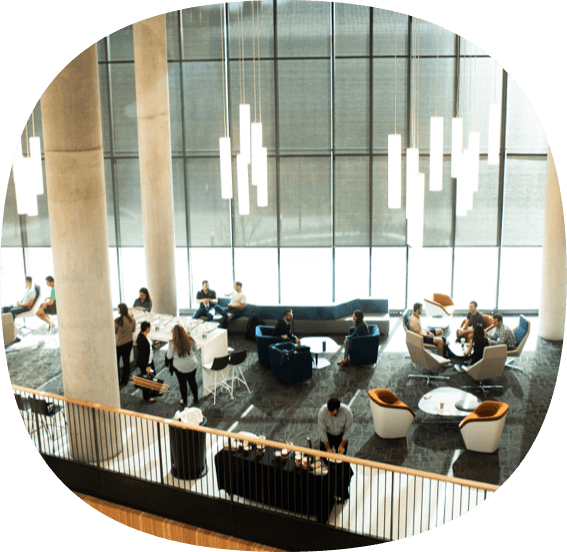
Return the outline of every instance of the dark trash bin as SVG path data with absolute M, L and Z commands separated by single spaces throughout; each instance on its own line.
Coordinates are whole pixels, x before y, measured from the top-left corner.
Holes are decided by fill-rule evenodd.
M 171 474 L 178 479 L 197 479 L 202 477 L 207 473 L 206 454 L 206 433 L 188 429 L 173 426 L 169 426 L 171 463 L 172 463 Z M 206 425 L 207 420 L 204 416 L 200 426 Z

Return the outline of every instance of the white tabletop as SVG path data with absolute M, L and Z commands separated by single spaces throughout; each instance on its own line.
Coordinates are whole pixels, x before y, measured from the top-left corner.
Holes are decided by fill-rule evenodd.
M 335 353 L 341 348 L 332 338 L 328 337 L 316 337 L 309 337 L 301 338 L 301 345 L 304 345 L 310 347 L 311 353 L 315 354 L 330 353 Z M 327 350 L 323 351 L 323 343 L 327 344 L 326 345 L 326 349 Z

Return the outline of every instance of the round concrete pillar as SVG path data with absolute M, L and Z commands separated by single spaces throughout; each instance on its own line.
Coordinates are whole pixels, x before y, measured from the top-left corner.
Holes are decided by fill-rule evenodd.
M 166 28 L 164 14 L 133 24 L 133 30 L 138 136 L 142 211 L 147 283 L 153 302 L 153 312 L 177 315 L 175 256 L 175 242 L 169 107 Z
M 542 277 L 539 319 L 539 335 L 545 339 L 552 340 L 562 340 L 564 335 L 566 306 L 567 278 L 566 255 L 566 244 L 564 216 L 558 179 L 554 161 L 550 150 L 548 147 L 545 209 L 542 261 Z
M 61 364 L 65 396 L 119 408 L 120 403 L 111 295 L 108 236 L 97 53 L 95 44 L 72 61 L 54 80 L 41 98 L 48 208 L 59 327 Z M 67 409 L 72 454 L 75 458 L 90 461 L 107 457 L 121 451 L 113 430 L 103 428 L 87 409 Z

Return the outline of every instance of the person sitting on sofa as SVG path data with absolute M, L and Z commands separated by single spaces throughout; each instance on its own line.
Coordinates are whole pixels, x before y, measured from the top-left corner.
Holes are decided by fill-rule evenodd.
M 205 279 L 202 283 L 202 289 L 196 294 L 196 299 L 199 304 L 199 306 L 193 315 L 193 319 L 198 319 L 202 316 L 206 316 L 208 321 L 213 321 L 215 312 L 214 307 L 217 303 L 216 291 L 210 289 L 209 282 Z
M 355 310 L 353 314 L 354 331 L 346 336 L 344 342 L 344 359 L 337 364 L 342 367 L 350 365 L 348 354 L 352 338 L 356 337 L 360 337 L 369 335 L 369 330 L 367 325 L 362 318 L 364 317 L 363 312 L 359 310 Z
M 242 293 L 242 283 L 237 281 L 234 284 L 234 291 L 230 293 L 225 294 L 226 297 L 232 297 L 228 307 L 217 304 L 215 311 L 223 316 L 220 327 L 226 329 L 229 321 L 243 316 L 244 312 L 243 312 L 246 305 L 246 297 L 244 293 Z
M 274 329 L 273 333 L 273 337 L 281 337 L 287 341 L 291 341 L 298 345 L 301 344 L 299 339 L 295 335 L 290 332 L 290 323 L 293 318 L 293 314 L 292 309 L 288 308 L 284 310 L 282 318 L 279 319 Z
M 440 356 L 444 356 L 445 338 L 439 337 L 443 333 L 443 329 L 435 329 L 435 333 L 433 333 L 423 329 L 420 322 L 420 315 L 423 309 L 421 303 L 415 303 L 413 307 L 413 312 L 409 322 L 409 329 L 413 332 L 419 335 L 422 335 L 424 343 L 435 344 Z
M 24 294 L 22 300 L 14 305 L 2 307 L 2 313 L 6 313 L 9 312 L 15 321 L 16 316 L 22 313 L 30 310 L 33 306 L 37 297 L 36 291 L 32 284 L 32 277 L 28 276 L 25 279 L 26 289 Z

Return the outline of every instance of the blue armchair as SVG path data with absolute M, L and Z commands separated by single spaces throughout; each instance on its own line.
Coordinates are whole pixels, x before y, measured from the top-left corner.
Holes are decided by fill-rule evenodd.
M 369 335 L 365 336 L 357 337 L 352 338 L 349 350 L 350 363 L 354 365 L 372 365 L 376 363 L 378 358 L 378 353 L 380 338 L 380 334 L 376 325 L 369 325 Z M 354 332 L 355 328 L 353 325 L 349 331 L 349 336 Z
M 275 328 L 271 326 L 260 325 L 256 327 L 256 340 L 258 356 L 260 365 L 266 368 L 270 368 L 270 362 L 269 349 L 270 345 L 281 343 L 285 341 L 282 337 L 275 337 L 272 335 Z
M 272 373 L 277 378 L 291 385 L 312 378 L 312 360 L 310 348 L 306 346 L 297 346 L 293 343 L 289 342 L 285 342 L 269 346 L 269 355 Z

